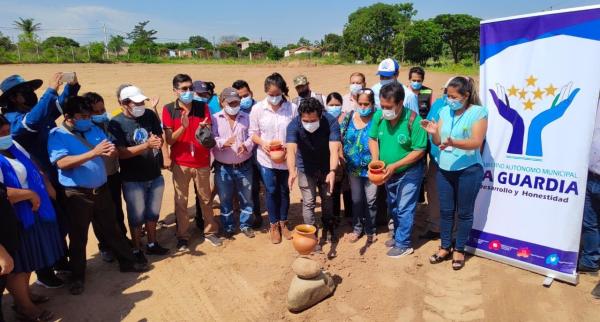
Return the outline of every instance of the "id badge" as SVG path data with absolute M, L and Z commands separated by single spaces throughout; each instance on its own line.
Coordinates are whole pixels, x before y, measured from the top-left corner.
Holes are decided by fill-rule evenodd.
M 442 151 L 448 152 L 452 152 L 453 151 L 453 147 L 451 146 L 449 146 L 447 147 Z
M 190 144 L 190 152 L 192 157 L 194 158 L 195 156 L 195 147 L 192 141 Z

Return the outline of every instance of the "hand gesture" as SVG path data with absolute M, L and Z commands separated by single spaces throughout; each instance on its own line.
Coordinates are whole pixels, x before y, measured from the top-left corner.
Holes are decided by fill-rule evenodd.
M 450 137 L 448 137 L 445 142 L 444 142 L 439 146 L 441 150 L 445 149 L 445 148 L 454 146 L 454 142 L 452 138 Z M 443 149 L 442 148 L 443 146 Z
M 156 108 L 158 105 L 160 101 L 160 97 L 152 97 L 150 101 L 150 105 L 152 109 L 156 109 Z
M 62 79 L 63 72 L 58 72 L 53 75 L 49 82 L 49 88 L 51 88 L 57 91 L 58 91 L 61 85 L 63 84 L 61 79 Z
M 425 120 L 421 120 L 420 124 L 423 129 L 429 134 L 433 135 L 437 133 L 438 129 L 438 125 L 434 120 L 430 120 L 424 119 Z
M 148 148 L 153 149 L 160 149 L 162 146 L 162 139 L 154 134 L 151 134 L 150 137 L 147 142 Z
M 224 142 L 223 147 L 231 147 L 235 142 L 235 137 L 233 136 L 228 139 L 228 140 Z
M 239 156 L 240 156 L 244 154 L 248 153 L 248 151 L 246 147 L 247 146 L 241 145 L 238 147 L 237 154 Z
M 78 84 L 78 80 L 76 72 L 73 72 L 74 76 L 73 75 L 73 80 L 68 83 L 68 84 L 73 86 L 74 85 Z
M 189 125 L 189 117 L 187 112 L 186 111 L 182 111 L 181 120 L 181 124 L 184 129 L 187 129 Z
M 95 156 L 97 156 L 110 155 L 115 148 L 114 145 L 107 140 L 105 139 L 97 145 L 95 146 L 93 150 L 92 150 Z
M 385 170 L 383 180 L 384 183 L 388 181 L 395 172 L 396 170 L 396 168 L 391 165 L 389 165 L 385 167 L 384 172 Z

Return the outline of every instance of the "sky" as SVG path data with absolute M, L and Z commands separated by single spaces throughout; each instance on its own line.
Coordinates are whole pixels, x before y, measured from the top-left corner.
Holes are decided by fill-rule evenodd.
M 313 41 L 319 40 L 327 33 L 341 34 L 349 14 L 361 7 L 365 7 L 377 2 L 395 3 L 388 1 L 346 0 L 304 0 L 300 1 L 278 0 L 231 0 L 227 1 L 157 0 L 60 0 L 39 0 L 35 1 L 19 0 L 0 0 L 0 32 L 16 40 L 18 32 L 12 23 L 20 17 L 33 18 L 42 25 L 39 35 L 42 39 L 52 36 L 66 36 L 84 44 L 93 41 L 103 41 L 106 35 L 126 35 L 138 21 L 150 20 L 148 27 L 157 30 L 157 42 L 184 42 L 192 35 L 199 35 L 218 42 L 221 37 L 230 35 L 245 36 L 253 40 L 267 40 L 279 46 L 297 42 L 301 36 Z M 484 19 L 490 19 L 550 10 L 598 4 L 600 0 L 492 0 L 414 0 L 413 5 L 418 12 L 415 19 L 427 19 L 443 13 L 465 13 Z

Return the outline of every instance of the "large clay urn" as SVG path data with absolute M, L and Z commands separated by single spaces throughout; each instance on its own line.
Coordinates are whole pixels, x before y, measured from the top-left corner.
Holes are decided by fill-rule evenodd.
M 269 154 L 272 161 L 276 163 L 281 163 L 285 162 L 286 157 L 286 153 L 283 146 L 282 142 L 279 140 L 275 140 L 270 142 L 269 147 L 270 152 Z
M 385 163 L 382 161 L 377 160 L 379 161 L 373 161 L 369 163 L 368 168 L 368 177 L 371 182 L 376 185 L 380 185 L 384 183 L 385 169 Z
M 293 245 L 300 255 L 308 255 L 313 252 L 314 249 L 317 244 L 316 227 L 312 225 L 302 224 L 298 225 L 294 228 L 293 239 Z

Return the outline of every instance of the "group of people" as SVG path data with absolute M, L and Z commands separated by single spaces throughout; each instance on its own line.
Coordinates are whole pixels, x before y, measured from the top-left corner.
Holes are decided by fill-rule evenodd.
M 393 59 L 385 59 L 378 66 L 379 81 L 369 88 L 364 73 L 350 74 L 348 94 L 332 93 L 325 96 L 312 90 L 306 75 L 298 75 L 292 82 L 299 96 L 291 100 L 287 83 L 278 72 L 266 77 L 263 88 L 266 98 L 257 102 L 248 83 L 240 79 L 216 95 L 214 83 L 194 80 L 187 74 L 177 74 L 172 81 L 174 101 L 157 110 L 158 100 L 146 97 L 140 88 L 126 82 L 117 88 L 118 113 L 109 116 L 102 96 L 92 91 L 79 96 L 80 85 L 76 76 L 62 87 L 62 73 L 55 74 L 40 99 L 34 92 L 43 85 L 41 80 L 27 81 L 15 74 L 0 83 L 0 184 L 0 260 L 1 290 L 6 286 L 15 299 L 15 311 L 23 320 L 46 321 L 53 315 L 37 306 L 49 299 L 31 292 L 28 285 L 31 272 L 36 271 L 39 285 L 58 288 L 64 283 L 55 273 L 66 271 L 70 273 L 69 291 L 76 296 L 84 291 L 88 230 L 91 223 L 104 261 L 118 261 L 121 272 L 143 272 L 149 270 L 147 256 L 163 256 L 170 251 L 157 242 L 157 227 L 165 185 L 162 169 L 172 171 L 176 224 L 177 251 L 186 251 L 191 236 L 188 209 L 189 185 L 193 182 L 196 205 L 196 224 L 201 230 L 201 237 L 217 247 L 239 231 L 248 238 L 254 238 L 254 230 L 262 225 L 259 190 L 264 187 L 270 241 L 275 244 L 293 238 L 288 223 L 291 188 L 297 183 L 302 196 L 302 218 L 305 224 L 317 225 L 316 200 L 320 197 L 322 231 L 318 248 L 335 237 L 343 199 L 346 214 L 351 214 L 353 231 L 346 239 L 353 244 L 365 236 L 367 244 L 375 242 L 377 216 L 382 210 L 390 216 L 391 239 L 385 241 L 387 256 L 396 258 L 412 254 L 411 236 L 417 204 L 424 199 L 419 192 L 427 191 L 429 228 L 424 238 L 441 239 L 440 249 L 428 259 L 434 265 L 451 259 L 454 271 L 465 267 L 465 245 L 473 223 L 474 204 L 483 176 L 481 151 L 487 128 L 487 108 L 481 105 L 473 78 L 460 76 L 450 78 L 435 101 L 432 89 L 424 86 L 425 72 L 421 67 L 410 68 L 406 86 L 399 79 L 400 65 Z M 369 165 L 374 161 L 383 161 L 382 177 L 379 182 L 369 180 Z M 219 217 L 212 211 L 215 193 L 219 198 Z M 125 225 L 122 198 L 125 202 L 130 238 Z M 239 208 L 239 221 L 233 214 Z M 63 115 L 62 124 L 55 123 Z

